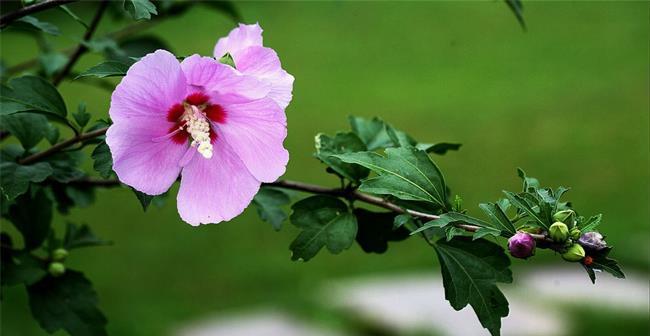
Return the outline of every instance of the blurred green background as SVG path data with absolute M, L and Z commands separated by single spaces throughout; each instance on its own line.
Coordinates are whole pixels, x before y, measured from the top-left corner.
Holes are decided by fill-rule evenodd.
M 294 99 L 287 110 L 289 135 L 285 143 L 291 155 L 286 178 L 331 185 L 338 183 L 312 155 L 314 134 L 347 129 L 347 115 L 379 116 L 423 142 L 451 141 L 464 143 L 461 150 L 436 158 L 453 192 L 462 195 L 470 212 L 478 214 L 478 202 L 499 198 L 502 189 L 517 190 L 521 187 L 514 168 L 521 167 L 545 185 L 573 187 L 567 197 L 583 215 L 605 214 L 602 228 L 625 270 L 635 270 L 647 276 L 650 263 L 649 225 L 649 83 L 648 46 L 649 30 L 647 2 L 525 2 L 525 17 L 529 30 L 524 33 L 503 2 L 359 2 L 339 3 L 303 2 L 244 2 L 235 4 L 246 22 L 262 24 L 265 44 L 276 49 L 286 69 L 295 76 Z M 57 216 L 55 226 L 60 231 L 66 221 L 90 224 L 98 235 L 115 242 L 114 246 L 82 250 L 72 254 L 68 267 L 83 270 L 96 286 L 112 335 L 167 335 L 180 324 L 206 316 L 264 305 L 284 308 L 311 322 L 355 332 L 344 317 L 319 305 L 316 293 L 328 280 L 364 275 L 427 271 L 438 272 L 434 252 L 418 238 L 393 245 L 385 255 L 366 255 L 356 245 L 336 257 L 323 251 L 309 263 L 291 262 L 288 246 L 298 231 L 286 222 L 282 232 L 275 232 L 250 209 L 231 222 L 194 228 L 180 221 L 172 196 L 163 208 L 151 207 L 145 214 L 129 189 L 101 190 L 93 207 L 73 210 L 68 217 Z M 177 55 L 210 54 L 217 39 L 235 26 L 228 16 L 197 6 L 181 17 L 165 21 L 144 33 L 165 39 Z M 579 320 L 570 334 L 645 334 L 648 329 L 648 312 L 637 315 L 607 310 L 565 308 Z M 30 315 L 23 288 L 9 288 L 2 293 L 2 335 L 44 335 Z M 60 85 L 70 111 L 83 100 L 96 118 L 106 118 L 110 92 L 69 80 Z M 1 58 L 9 67 L 37 54 L 37 45 L 25 35 L 3 31 Z M 51 41 L 57 49 L 74 45 L 83 33 L 83 28 L 56 10 L 37 16 L 60 26 L 64 35 Z M 544 251 L 532 262 L 513 261 L 516 272 L 559 260 Z M 101 60 L 101 55 L 85 55 L 75 70 L 81 71 Z M 99 27 L 98 36 L 121 27 L 107 16 Z M 70 5 L 89 22 L 93 4 Z

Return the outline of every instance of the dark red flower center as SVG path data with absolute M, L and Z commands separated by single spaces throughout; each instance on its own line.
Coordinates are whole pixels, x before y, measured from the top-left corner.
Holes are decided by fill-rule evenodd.
M 195 113 L 191 106 L 195 106 L 206 119 L 214 123 L 223 124 L 226 120 L 227 114 L 223 107 L 217 104 L 211 103 L 209 97 L 205 93 L 199 92 L 195 92 L 188 95 L 183 102 L 175 104 L 168 109 L 167 116 L 167 120 L 174 123 L 168 132 L 173 133 L 172 139 L 175 143 L 182 144 L 187 143 L 191 135 L 187 126 L 189 116 Z M 209 136 L 212 144 L 216 140 L 217 136 L 212 126 L 209 127 Z

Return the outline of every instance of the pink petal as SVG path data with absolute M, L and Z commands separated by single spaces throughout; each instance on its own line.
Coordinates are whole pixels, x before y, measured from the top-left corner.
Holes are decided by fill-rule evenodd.
M 158 50 L 155 52 L 147 55 L 131 66 L 126 75 L 112 94 L 109 112 L 111 118 L 115 123 L 134 117 L 150 117 L 155 119 L 160 118 L 165 119 L 168 111 L 171 106 L 182 101 L 187 93 L 187 85 L 179 63 L 174 55 L 164 50 Z
M 226 97 L 228 101 L 244 102 L 262 98 L 268 95 L 271 89 L 271 85 L 250 76 L 245 76 L 240 73 L 229 65 L 223 64 L 212 58 L 208 57 L 202 57 L 196 54 L 184 59 L 181 66 L 189 85 L 194 89 L 200 91 L 205 91 L 212 95 L 217 97 L 216 100 L 224 100 Z
M 196 154 L 189 164 L 183 169 L 180 189 L 177 198 L 178 210 L 182 219 L 192 225 L 215 223 L 222 221 L 227 221 L 242 213 L 244 209 L 248 206 L 259 189 L 261 183 L 252 176 L 245 167 L 243 163 L 225 142 L 217 140 L 214 145 L 214 153 L 212 159 L 206 159 Z
M 238 28 L 232 30 L 227 37 L 220 38 L 217 43 L 214 50 L 214 58 L 219 59 L 227 53 L 231 53 L 231 55 L 241 50 L 250 46 L 262 46 L 263 42 L 262 33 L 263 31 L 259 24 L 246 25 L 240 23 Z
M 127 122 L 123 121 L 114 123 L 108 130 L 106 136 L 106 142 L 110 148 L 113 160 L 113 169 L 116 173 L 120 181 L 146 194 L 155 195 L 165 192 L 176 180 L 181 170 L 179 163 L 188 146 L 175 143 L 171 138 L 164 141 L 155 142 L 151 139 L 163 136 L 169 130 L 168 123 L 165 119 L 160 120 L 147 117 L 133 117 Z
M 287 134 L 286 123 L 286 117 L 283 110 L 269 98 L 248 103 L 225 106 L 227 116 L 225 124 L 217 125 L 216 133 L 218 137 L 228 143 L 255 178 L 263 182 L 272 182 L 284 174 L 289 157 L 287 150 L 282 146 Z

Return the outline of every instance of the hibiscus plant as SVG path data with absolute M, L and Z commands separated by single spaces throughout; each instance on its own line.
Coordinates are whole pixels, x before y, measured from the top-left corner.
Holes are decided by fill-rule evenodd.
M 107 320 L 98 306 L 98 296 L 82 272 L 65 267 L 66 256 L 80 248 L 110 244 L 94 235 L 89 226 L 69 223 L 64 233 L 50 228 L 54 211 L 66 214 L 71 207 L 90 204 L 95 188 L 130 187 L 144 209 L 167 192 L 174 183 L 181 184 L 176 198 L 179 217 L 192 226 L 231 221 L 252 204 L 262 218 L 278 231 L 287 219 L 301 230 L 290 246 L 292 260 L 309 261 L 324 249 L 337 255 L 357 243 L 366 253 L 384 253 L 390 243 L 420 238 L 438 257 L 447 300 L 456 311 L 471 305 L 481 325 L 494 335 L 499 335 L 501 319 L 509 314 L 508 302 L 496 284 L 513 282 L 509 258 L 531 258 L 539 248 L 553 251 L 563 260 L 583 266 L 592 282 L 598 270 L 623 278 L 621 268 L 609 255 L 611 248 L 596 229 L 602 216 L 584 216 L 562 199 L 568 188 L 546 188 L 519 168 L 522 190 L 503 192 L 503 198 L 479 204 L 483 217 L 465 208 L 461 198 L 450 192 L 449 183 L 434 160 L 449 152 L 459 150 L 461 144 L 420 142 L 380 118 L 349 117 L 350 129 L 332 135 L 316 134 L 314 154 L 339 187 L 329 187 L 281 179 L 290 157 L 283 144 L 288 132 L 285 110 L 291 101 L 294 77 L 282 67 L 277 53 L 264 44 L 260 24 L 239 24 L 226 36 L 218 38 L 212 55 L 173 55 L 156 41 L 126 40 L 129 33 L 143 29 L 199 5 L 219 10 L 240 21 L 232 3 L 152 2 L 146 0 L 94 3 L 96 13 L 88 25 L 66 6 L 67 0 L 28 1 L 3 15 L 0 24 L 4 28 L 25 29 L 35 36 L 58 33 L 58 27 L 30 15 L 40 11 L 58 7 L 88 28 L 80 45 L 68 52 L 46 52 L 39 59 L 4 70 L 0 100 L 2 139 L 13 137 L 18 140 L 3 144 L 0 155 L 2 217 L 12 223 L 20 237 L 1 232 L 2 286 L 24 285 L 32 315 L 49 334 L 63 329 L 71 335 L 105 335 Z M 109 88 L 113 92 L 105 119 L 92 121 L 83 104 L 71 114 L 56 86 L 66 79 Z M 138 21 L 117 32 L 98 38 L 93 35 L 106 11 L 128 21 L 127 15 Z M 80 72 L 74 65 L 87 52 L 104 53 L 106 60 Z M 87 146 L 92 148 L 93 173 L 79 168 Z M 521 21 L 520 1 L 506 1 Z M 59 136 L 59 128 L 70 128 L 72 136 L 64 140 Z M 103 79 L 110 76 L 122 77 L 116 88 Z M 37 75 L 22 73 L 40 64 Z M 46 149 L 36 148 L 45 139 L 51 145 Z

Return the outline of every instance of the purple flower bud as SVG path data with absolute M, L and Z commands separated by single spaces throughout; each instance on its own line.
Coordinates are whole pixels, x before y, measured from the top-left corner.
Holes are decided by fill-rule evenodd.
M 534 239 L 530 234 L 523 232 L 518 232 L 508 240 L 508 248 L 510 253 L 513 257 L 526 259 L 534 254 L 536 243 Z
M 579 238 L 578 243 L 585 248 L 597 251 L 601 250 L 607 247 L 607 245 L 603 238 L 601 234 L 597 232 L 586 232 Z

